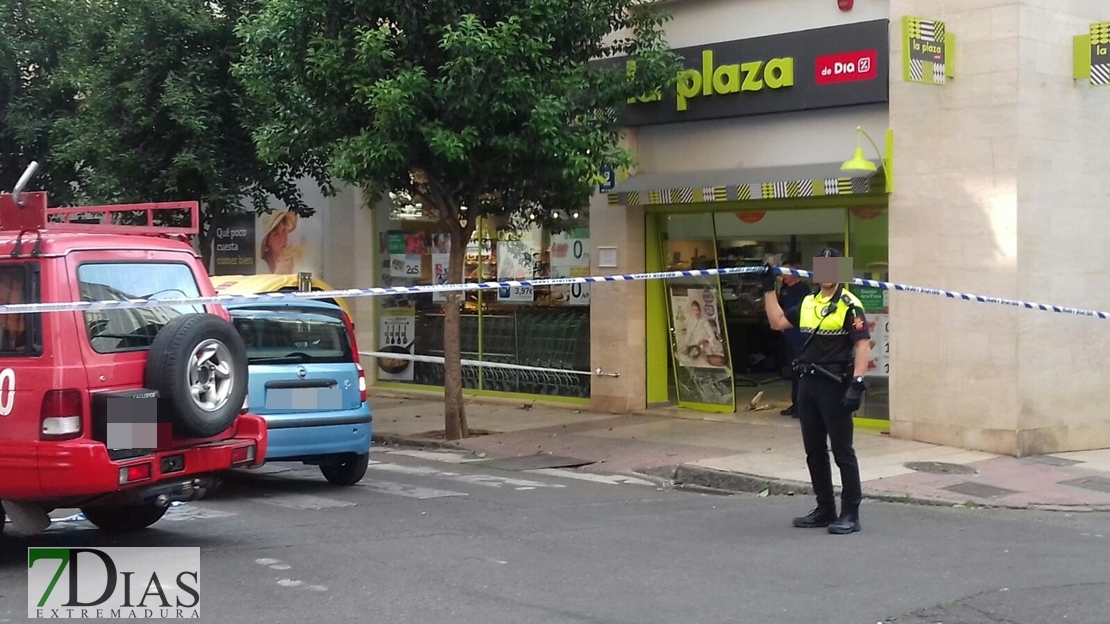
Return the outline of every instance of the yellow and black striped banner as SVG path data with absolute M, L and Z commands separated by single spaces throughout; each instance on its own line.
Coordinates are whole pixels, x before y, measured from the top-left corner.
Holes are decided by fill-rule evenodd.
M 627 206 L 706 203 L 732 201 L 753 201 L 832 196 L 859 195 L 872 192 L 869 178 L 830 178 L 828 179 L 780 181 L 757 184 L 743 184 L 718 186 L 654 189 L 645 191 L 611 192 L 608 198 L 609 205 L 623 205 Z

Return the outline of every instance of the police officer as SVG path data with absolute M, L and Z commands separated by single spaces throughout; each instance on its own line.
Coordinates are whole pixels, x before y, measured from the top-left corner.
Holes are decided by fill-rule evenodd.
M 853 413 L 859 409 L 865 387 L 864 378 L 870 358 L 870 337 L 861 302 L 839 283 L 819 281 L 820 291 L 806 296 L 800 305 L 783 310 L 775 293 L 776 274 L 766 265 L 762 278 L 766 313 L 772 328 L 781 331 L 797 327 L 806 339 L 794 365 L 800 377 L 798 400 L 799 418 L 811 481 L 816 495 L 817 507 L 807 515 L 793 520 L 793 526 L 803 528 L 826 528 L 832 534 L 850 534 L 860 530 L 859 507 L 862 498 L 859 468 L 853 445 Z M 826 438 L 830 442 L 835 461 L 840 470 L 842 486 L 841 513 L 837 514 Z M 827 248 L 819 252 L 817 258 L 843 257 L 838 250 Z

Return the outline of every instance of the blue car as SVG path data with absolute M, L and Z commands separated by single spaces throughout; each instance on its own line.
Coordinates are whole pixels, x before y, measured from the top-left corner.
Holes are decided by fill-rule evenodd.
M 266 419 L 268 430 L 267 461 L 294 461 L 319 466 L 324 477 L 334 485 L 354 485 L 363 478 L 367 470 L 371 443 L 372 415 L 367 401 L 364 371 L 360 364 L 351 320 L 341 308 L 334 304 L 310 300 L 227 304 L 233 323 L 245 342 L 249 359 L 247 410 Z

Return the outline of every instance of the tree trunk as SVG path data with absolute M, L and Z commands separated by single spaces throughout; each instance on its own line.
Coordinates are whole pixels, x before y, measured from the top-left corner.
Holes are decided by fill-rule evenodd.
M 456 440 L 464 438 L 469 435 L 462 390 L 461 342 L 461 309 L 466 294 L 461 291 L 445 292 L 447 301 L 444 307 L 444 355 L 445 363 L 444 398 L 445 436 L 447 440 Z M 465 266 L 466 250 L 470 232 L 463 228 L 452 228 L 448 270 L 448 283 L 453 284 L 462 284 Z

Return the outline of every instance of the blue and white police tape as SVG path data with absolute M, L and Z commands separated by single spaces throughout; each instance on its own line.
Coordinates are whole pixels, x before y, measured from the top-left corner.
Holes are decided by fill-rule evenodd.
M 885 290 L 942 296 L 953 299 L 1010 306 L 1042 311 L 1091 317 L 1102 319 L 1110 319 L 1110 313 L 1099 311 L 1066 307 L 965 293 L 872 280 L 856 278 L 850 284 L 860 286 Z M 812 273 L 802 270 L 783 268 L 775 268 L 781 273 L 792 274 L 801 277 L 812 277 Z
M 307 299 L 330 299 L 408 295 L 441 292 L 491 290 L 506 288 L 561 286 L 598 283 L 643 281 L 657 279 L 673 279 L 761 273 L 764 269 L 759 266 L 752 266 L 600 276 L 556 278 L 451 284 L 381 287 L 325 291 L 236 294 L 195 297 L 155 299 L 141 299 L 13 304 L 0 305 L 0 314 L 112 310 L 117 309 L 167 307 L 208 304 L 220 304 Z M 1003 305 L 1056 313 L 1110 319 L 1110 313 L 1001 298 L 865 279 L 854 279 L 848 284 L 886 290 L 943 296 L 951 299 Z M 775 267 L 776 272 L 812 278 L 812 273 L 804 270 Z
M 209 304 L 220 304 L 309 299 L 330 299 L 391 296 L 459 291 L 496 290 L 503 288 L 562 286 L 608 282 L 622 282 L 726 275 L 763 272 L 763 267 L 736 267 L 729 268 L 583 277 L 549 278 L 530 280 L 515 280 L 495 282 L 475 282 L 459 284 L 425 285 L 381 287 L 324 291 L 239 294 L 172 298 L 150 298 L 92 301 L 13 304 L 0 305 L 0 314 L 109 310 L 135 308 L 170 307 Z
M 600 369 L 594 372 L 565 369 L 548 368 L 479 360 L 461 359 L 461 365 L 467 366 L 536 372 L 571 375 L 584 375 L 589 376 L 595 374 L 602 375 Z M 391 353 L 374 351 L 360 351 L 359 355 L 385 359 L 393 359 L 417 362 L 444 364 L 446 359 L 442 357 Z

